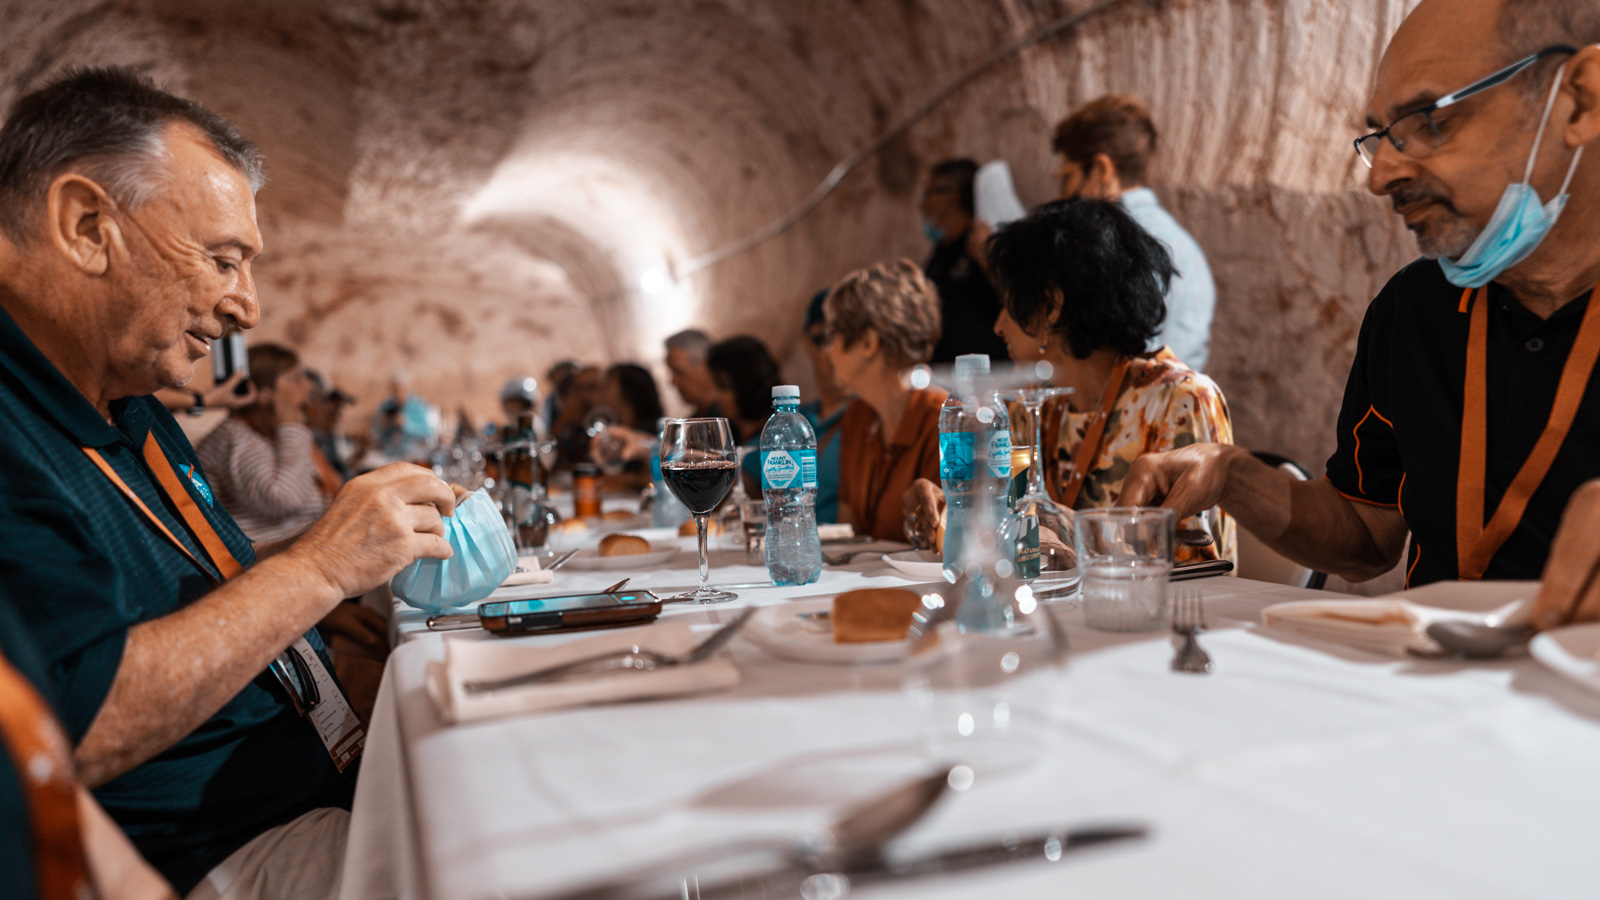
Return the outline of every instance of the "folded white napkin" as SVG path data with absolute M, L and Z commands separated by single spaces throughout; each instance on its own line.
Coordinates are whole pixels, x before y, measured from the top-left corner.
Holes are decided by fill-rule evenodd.
M 1441 649 L 1425 632 L 1431 623 L 1450 620 L 1476 622 L 1493 625 L 1528 621 L 1539 583 L 1532 581 L 1507 581 L 1503 582 L 1439 582 L 1412 590 L 1370 599 L 1319 600 L 1287 602 L 1266 607 L 1261 613 L 1263 624 L 1301 635 L 1393 656 L 1406 656 L 1410 648 L 1425 653 Z
M 505 587 L 530 584 L 552 583 L 554 579 L 554 573 L 543 569 L 536 556 L 519 556 L 517 560 L 517 568 L 501 583 L 501 587 Z
M 739 669 L 721 655 L 698 663 L 645 671 L 619 670 L 489 692 L 467 693 L 464 682 L 500 679 L 636 645 L 657 652 L 674 655 L 690 652 L 697 642 L 688 624 L 669 620 L 647 626 L 607 631 L 582 639 L 554 645 L 539 639 L 477 637 L 445 640 L 445 660 L 429 663 L 425 687 L 441 718 L 452 725 L 517 713 L 536 713 L 576 706 L 703 692 L 731 687 L 740 681 Z
M 824 523 L 817 526 L 819 541 L 838 541 L 851 539 L 855 536 L 853 526 L 849 523 Z

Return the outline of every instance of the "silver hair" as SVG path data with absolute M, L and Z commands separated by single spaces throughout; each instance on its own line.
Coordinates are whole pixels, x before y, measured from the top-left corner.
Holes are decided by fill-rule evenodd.
M 688 354 L 697 361 L 704 361 L 713 343 L 711 339 L 704 331 L 697 329 L 688 329 L 672 335 L 665 340 L 665 346 L 668 351 L 679 350 Z
M 26 246 L 51 181 L 64 172 L 76 171 L 98 182 L 119 205 L 132 209 L 150 201 L 168 186 L 172 155 L 165 138 L 172 125 L 194 128 L 224 160 L 247 178 L 254 192 L 266 182 L 260 150 L 230 122 L 193 101 L 165 92 L 144 76 L 120 67 L 74 69 L 63 77 L 17 100 L 0 130 L 0 232 L 19 246 Z

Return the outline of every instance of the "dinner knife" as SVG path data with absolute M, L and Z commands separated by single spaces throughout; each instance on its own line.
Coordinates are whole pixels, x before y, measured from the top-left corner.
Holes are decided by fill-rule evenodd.
M 653 878 L 630 885 L 608 884 L 598 890 L 584 890 L 560 895 L 561 900 L 671 900 L 688 896 L 703 900 L 748 900 L 754 898 L 816 897 L 843 900 L 855 887 L 941 875 L 974 871 L 1014 862 L 1056 862 L 1069 853 L 1093 847 L 1149 836 L 1147 826 L 1130 824 L 1052 830 L 1028 835 L 1008 834 L 999 839 L 960 846 L 909 859 L 870 858 L 833 868 L 823 859 L 793 857 L 777 869 L 714 881 L 703 880 L 696 872 L 669 879 Z

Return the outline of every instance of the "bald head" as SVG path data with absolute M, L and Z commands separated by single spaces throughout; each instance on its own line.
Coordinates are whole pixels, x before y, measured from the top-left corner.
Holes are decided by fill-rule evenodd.
M 1600 42 L 1600 2 L 1566 0 L 1423 0 L 1401 25 L 1383 56 L 1365 116 L 1375 132 L 1404 119 L 1374 150 L 1368 188 L 1391 201 L 1427 257 L 1459 258 L 1482 232 L 1510 183 L 1522 182 L 1531 165 L 1531 184 L 1542 199 L 1557 195 L 1580 150 L 1600 132 L 1600 49 L 1589 46 Z M 1572 208 L 1526 264 L 1524 274 L 1586 242 L 1600 187 L 1587 158 L 1571 185 Z M 1436 110 L 1433 104 L 1539 52 L 1567 47 L 1550 52 L 1541 62 L 1515 71 L 1505 80 Z M 1535 153 L 1535 136 L 1548 107 L 1550 131 Z

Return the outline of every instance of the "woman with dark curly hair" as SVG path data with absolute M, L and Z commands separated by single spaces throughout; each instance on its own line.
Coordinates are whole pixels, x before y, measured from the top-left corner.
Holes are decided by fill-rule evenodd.
M 1210 379 L 1189 369 L 1165 347 L 1149 353 L 1145 349 L 1165 319 L 1164 293 L 1175 271 L 1164 247 L 1115 203 L 1079 199 L 1051 203 L 1000 230 L 986 242 L 987 264 L 1004 303 L 994 330 L 1005 340 L 1013 361 L 1045 360 L 1052 365 L 1054 385 L 1073 388 L 1074 393 L 1045 406 L 1043 469 L 1050 494 L 1066 508 L 1081 509 L 1115 506 L 1131 462 L 1140 455 L 1203 442 L 1232 443 L 1231 419 L 1220 389 Z M 913 529 L 930 539 L 943 512 L 943 493 L 932 481 L 919 481 L 907 492 L 906 502 Z M 1223 516 L 1212 546 L 1179 548 L 1178 563 L 1235 556 L 1233 523 Z

